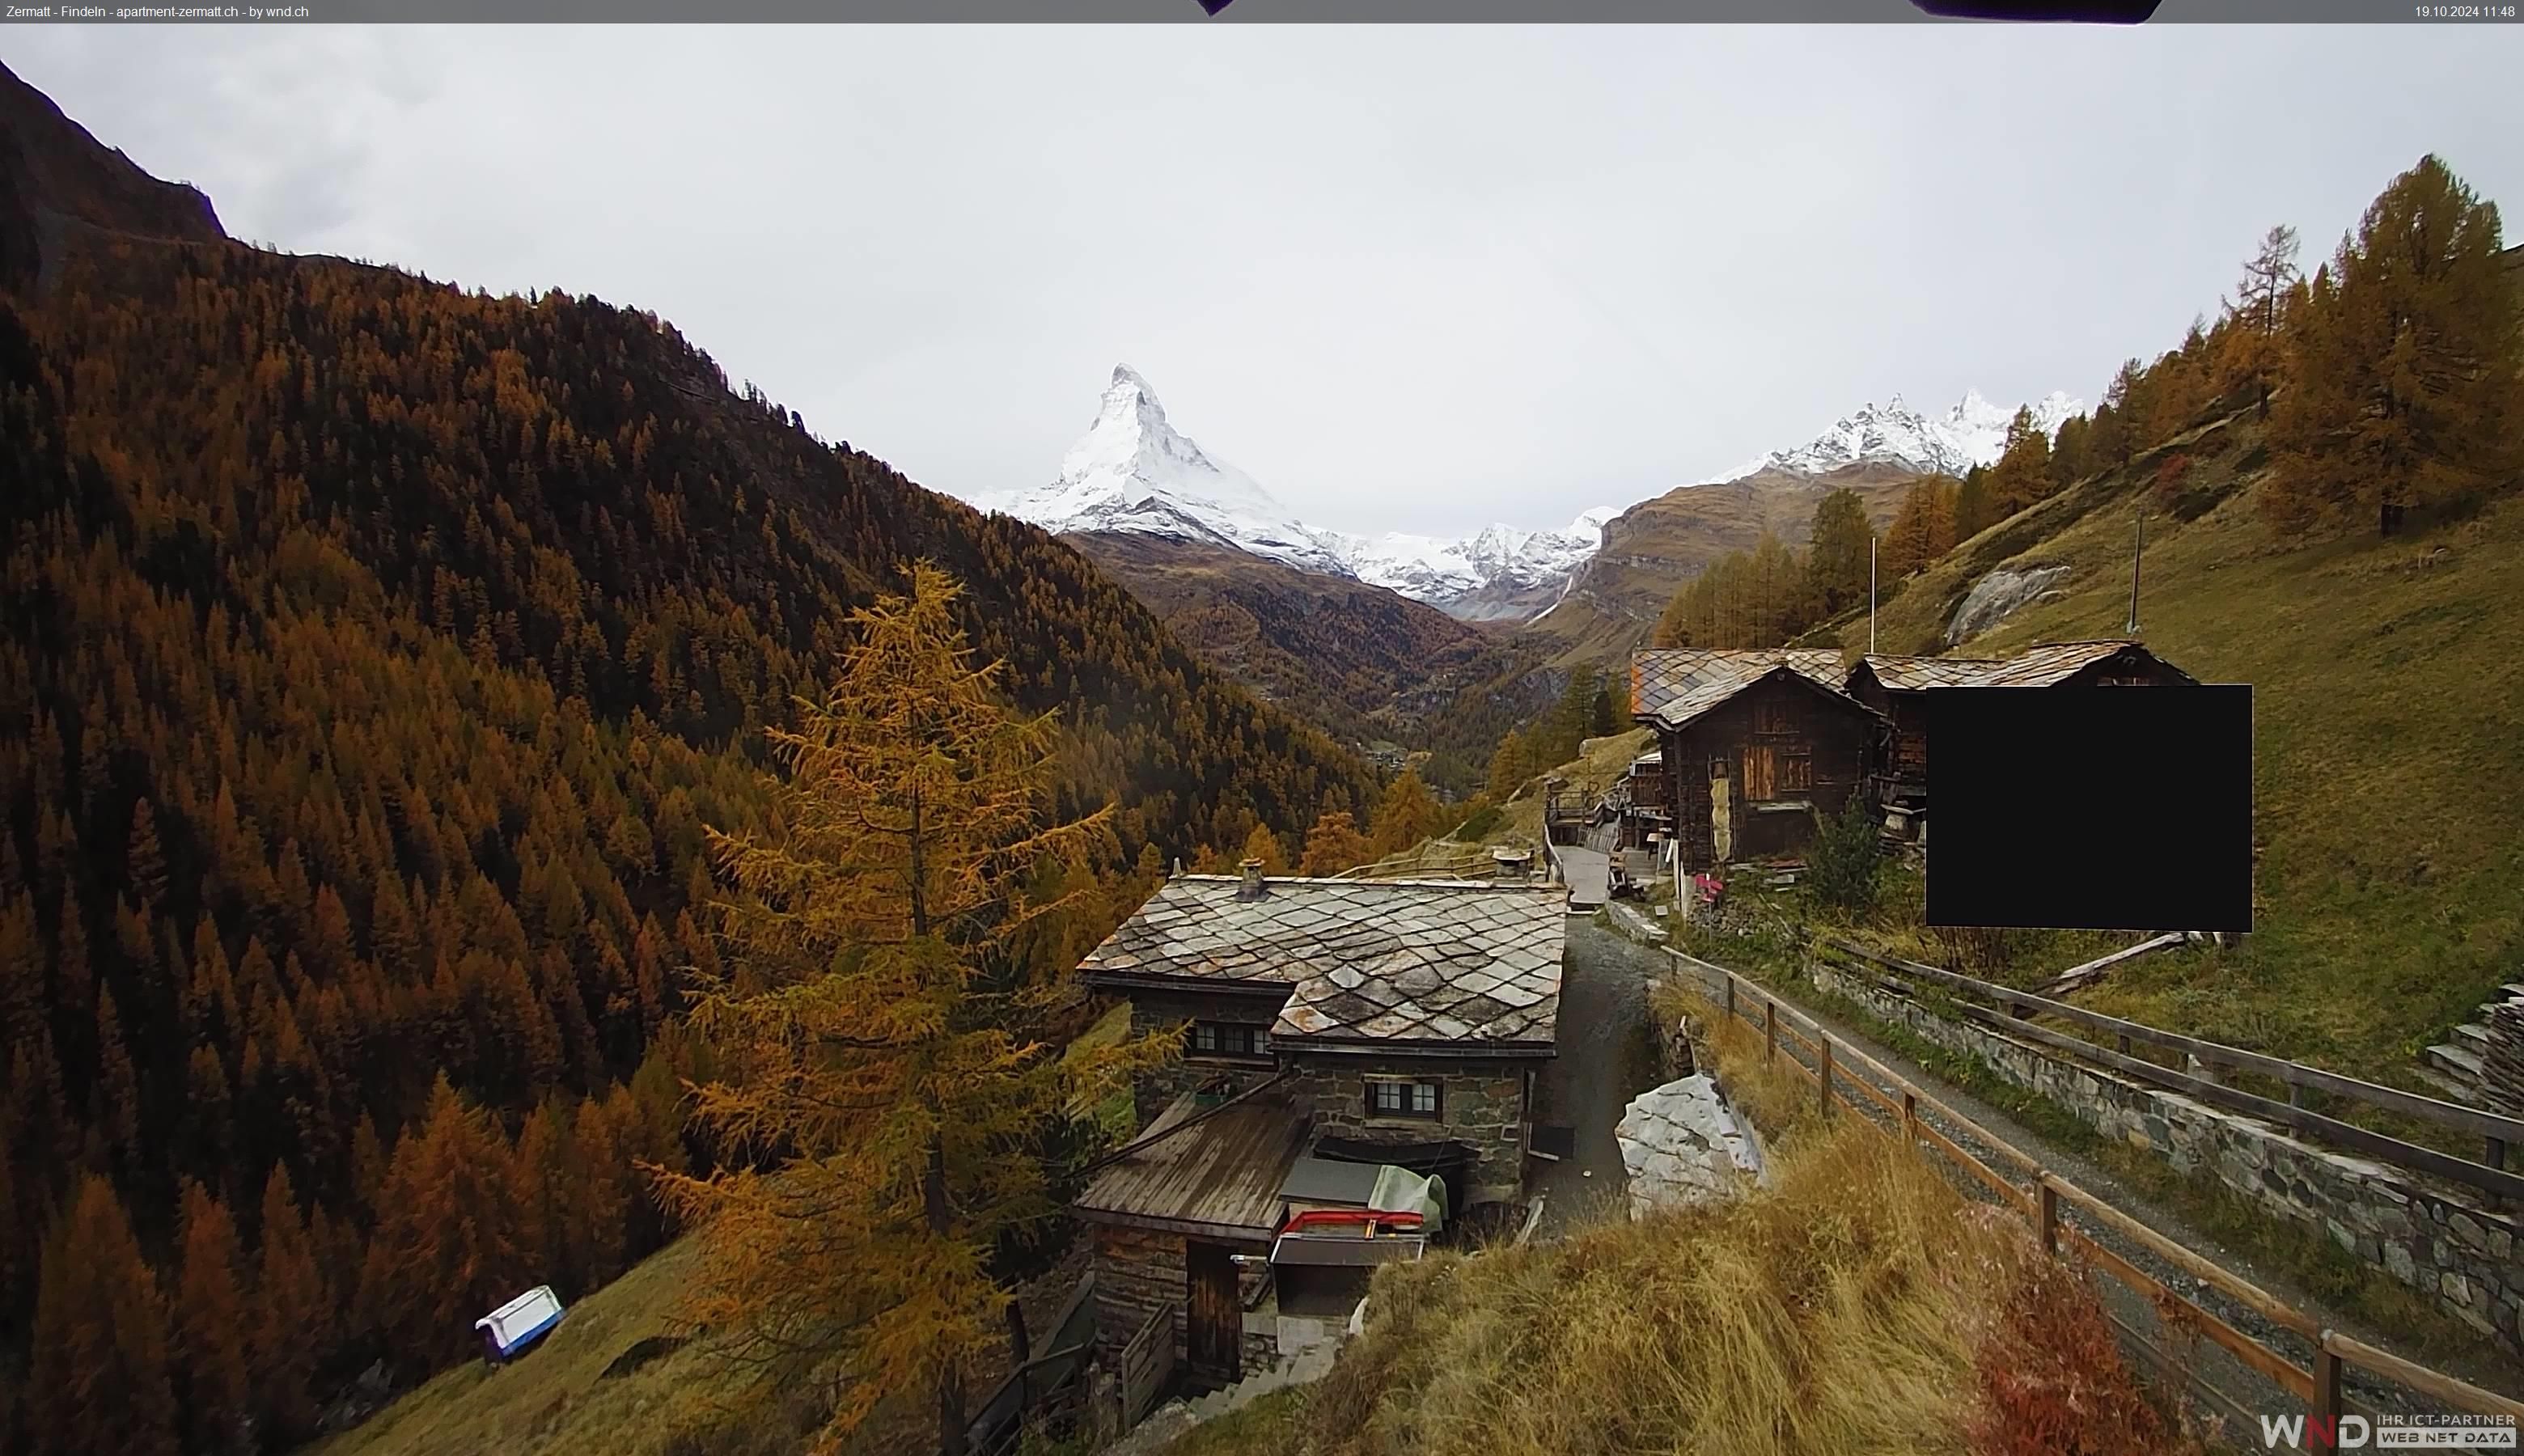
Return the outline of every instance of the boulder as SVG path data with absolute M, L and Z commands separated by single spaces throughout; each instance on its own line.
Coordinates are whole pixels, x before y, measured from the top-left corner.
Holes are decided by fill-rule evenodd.
M 1757 1132 L 1728 1102 L 1723 1091 L 1708 1073 L 1698 1073 L 1666 1084 L 1639 1095 L 1630 1102 L 1615 1132 L 1627 1174 L 1632 1218 L 1641 1218 L 1657 1208 L 1723 1201 L 1769 1182 L 1768 1169 Z

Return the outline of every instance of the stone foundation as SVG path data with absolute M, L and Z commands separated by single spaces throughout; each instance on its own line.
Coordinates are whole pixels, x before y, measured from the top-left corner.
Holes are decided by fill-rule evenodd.
M 1313 1109 L 1317 1134 L 1399 1143 L 1454 1139 L 1477 1150 L 1467 1189 L 1473 1201 L 1514 1200 L 1522 1195 L 1525 1129 L 1525 1066 L 1507 1063 L 1468 1063 L 1398 1058 L 1312 1056 L 1297 1062 L 1293 1079 L 1301 1104 Z M 1367 1079 L 1391 1076 L 1441 1082 L 1441 1115 L 1438 1119 L 1370 1118 L 1365 1107 Z

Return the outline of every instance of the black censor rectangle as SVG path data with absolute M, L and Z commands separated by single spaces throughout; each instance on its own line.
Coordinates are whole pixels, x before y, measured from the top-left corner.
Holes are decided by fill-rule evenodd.
M 2145 687 L 1941 688 L 1924 693 L 1933 786 L 1925 908 L 1931 925 L 2243 932 L 2251 925 L 2253 862 L 2252 710 L 2248 685 Z

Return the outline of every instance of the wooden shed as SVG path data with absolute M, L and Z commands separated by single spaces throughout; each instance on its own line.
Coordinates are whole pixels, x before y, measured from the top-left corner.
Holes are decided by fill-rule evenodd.
M 1822 818 L 1838 812 L 1861 788 L 1888 725 L 1882 716 L 1842 690 L 1839 653 L 1829 650 L 1665 650 L 1636 653 L 1632 666 L 1632 715 L 1658 732 L 1680 867 L 1688 872 L 1738 861 L 1791 858 L 1811 843 Z
M 1117 1348 L 1154 1321 L 1170 1324 L 1175 1356 L 1193 1384 L 1213 1389 L 1234 1383 L 1277 1348 L 1275 1335 L 1265 1327 L 1246 1336 L 1246 1296 L 1263 1288 L 1272 1242 L 1284 1223 L 1283 1188 L 1310 1137 L 1309 1121 L 1286 1088 L 1267 1084 L 1236 1098 L 1204 1107 L 1197 1093 L 1183 1093 L 1141 1137 L 1111 1157 L 1071 1210 L 1092 1230 L 1092 1264 L 1100 1338 Z
M 1868 655 L 1851 667 L 1843 684 L 1850 695 L 1887 717 L 1892 737 L 1874 777 L 1877 801 L 1924 803 L 1928 757 L 1925 695 L 1935 689 L 1965 687 L 2137 686 L 2192 684 L 2197 680 L 2129 638 L 2040 644 L 2011 658 L 1954 657 Z

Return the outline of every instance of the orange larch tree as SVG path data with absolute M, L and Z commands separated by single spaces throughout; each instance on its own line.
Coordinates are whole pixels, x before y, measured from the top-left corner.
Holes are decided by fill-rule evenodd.
M 1105 811 L 1046 827 L 1057 740 L 1052 717 L 1015 714 L 997 692 L 998 664 L 978 662 L 952 613 L 959 587 L 926 561 L 911 568 L 909 594 L 855 611 L 838 681 L 822 701 L 800 704 L 796 730 L 766 729 L 790 772 L 770 789 L 772 833 L 711 836 L 720 867 L 724 969 L 704 979 L 689 1023 L 717 1058 L 719 1074 L 694 1090 L 693 1110 L 733 1165 L 702 1180 L 656 1169 L 671 1203 L 704 1225 L 704 1271 L 687 1313 L 732 1335 L 732 1353 L 839 1387 L 825 1435 L 836 1442 L 887 1399 L 931 1403 L 948 1456 L 963 1449 L 965 1369 L 999 1329 L 1009 1293 L 993 1270 L 999 1240 L 1038 1229 L 1053 1210 L 1043 1150 L 1051 1135 L 1088 1116 L 1120 1078 L 1168 1050 L 1153 1038 L 1068 1053 L 1044 1039 L 1049 1020 L 1075 993 L 1064 963 L 1006 953 L 1021 929 L 1070 900 L 1031 894 L 1048 867 L 1080 868 L 1107 834 Z

